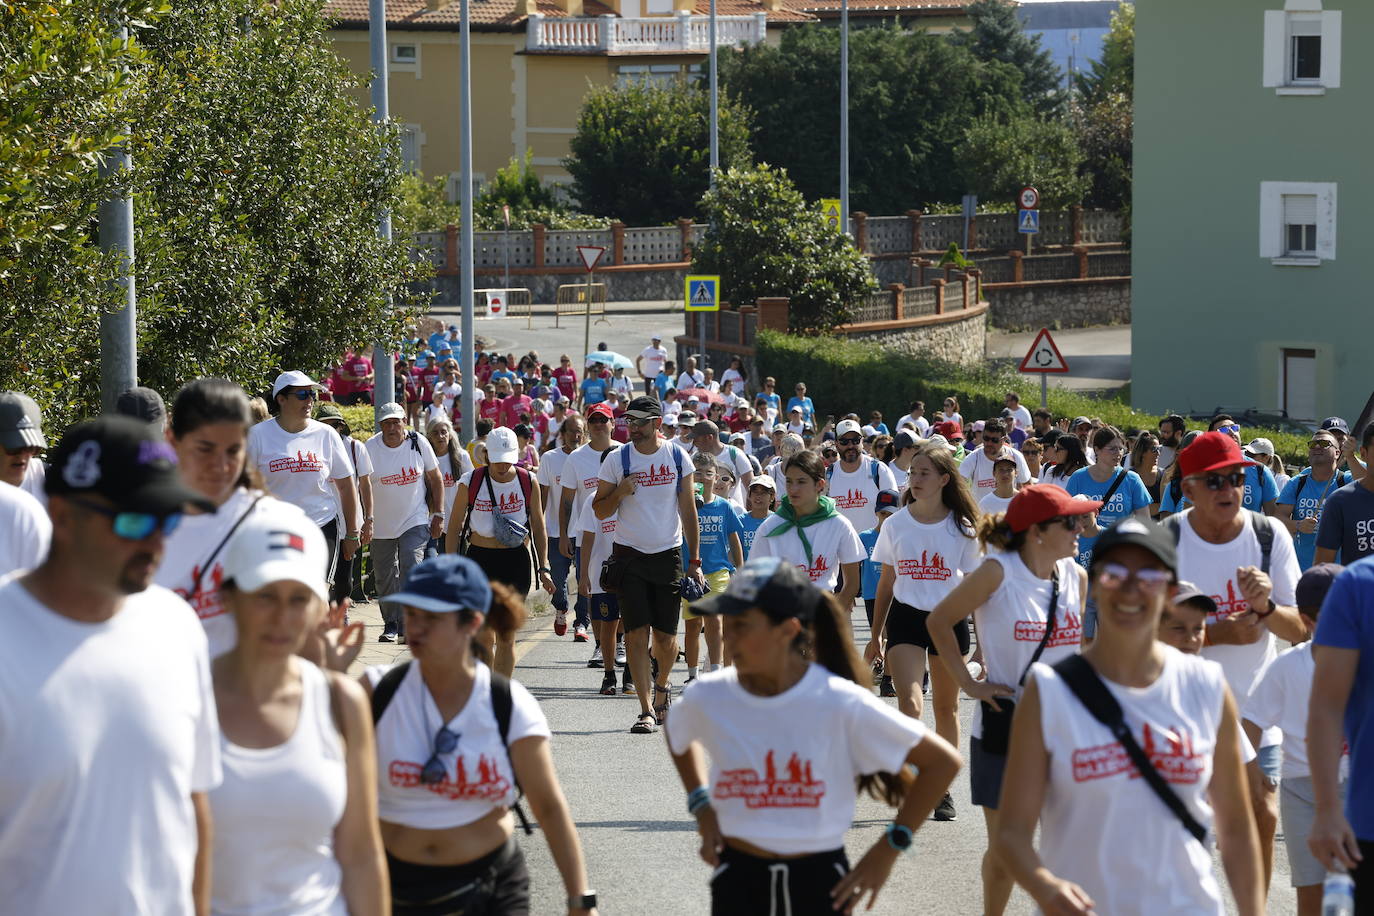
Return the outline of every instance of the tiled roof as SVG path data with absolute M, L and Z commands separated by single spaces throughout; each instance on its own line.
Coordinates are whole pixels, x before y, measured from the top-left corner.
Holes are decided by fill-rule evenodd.
M 387 0 L 387 25 L 393 29 L 434 30 L 457 30 L 460 20 L 460 3 L 453 0 L 439 10 L 429 10 L 425 0 Z M 518 30 L 525 18 L 515 13 L 516 0 L 472 0 L 469 5 L 470 22 L 473 28 L 499 30 Z M 717 15 L 747 15 L 762 11 L 767 12 L 769 22 L 804 22 L 814 19 L 792 3 L 779 10 L 767 10 L 756 0 L 717 0 Z M 369 0 L 329 0 L 326 11 L 344 27 L 362 28 L 369 23 Z M 538 12 L 550 18 L 565 18 L 567 13 L 552 0 L 535 0 Z M 583 0 L 583 15 L 589 17 L 616 13 L 613 9 L 596 0 Z M 703 15 L 709 14 L 709 0 L 697 0 L 696 13 Z

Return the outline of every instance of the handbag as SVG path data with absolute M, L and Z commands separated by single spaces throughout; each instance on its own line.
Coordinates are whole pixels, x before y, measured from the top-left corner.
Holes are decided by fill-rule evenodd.
M 982 734 L 979 742 L 982 749 L 992 754 L 1005 755 L 1008 749 L 1011 724 L 1016 705 L 1013 701 L 1003 698 L 995 702 L 982 701 Z M 1048 617 L 1045 632 L 1017 682 L 1017 686 L 1023 684 L 1031 668 L 1040 658 L 1047 646 L 1056 627 L 1057 609 L 1059 594 L 1059 575 L 1057 566 L 1051 578 L 1052 586 Z
M 1125 723 L 1123 709 L 1092 667 L 1080 654 L 1062 660 L 1054 666 L 1056 672 L 1064 681 L 1077 698 L 1096 720 L 1107 727 L 1129 756 L 1137 770 L 1157 796 L 1174 814 L 1190 834 L 1200 843 L 1206 843 L 1207 831 L 1195 817 L 1149 759 Z

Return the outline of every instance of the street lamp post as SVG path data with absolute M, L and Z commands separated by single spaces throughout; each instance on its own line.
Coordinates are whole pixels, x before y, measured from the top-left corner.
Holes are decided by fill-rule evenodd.
M 471 72 L 469 0 L 460 0 L 460 166 L 461 178 L 460 275 L 462 403 L 461 434 L 465 443 L 475 439 L 475 421 L 476 401 L 474 387 L 475 368 L 474 351 L 474 289 L 472 149 Z
M 370 0 L 369 19 L 370 56 L 373 75 L 371 94 L 374 121 L 384 129 L 389 119 L 389 81 L 386 24 L 386 0 Z M 395 393 L 394 375 L 395 367 L 392 349 L 385 341 L 374 344 L 373 353 L 374 381 L 374 420 L 380 429 L 380 406 L 394 399 Z M 378 217 L 378 236 L 388 243 L 392 236 L 391 213 L 385 208 Z M 388 291 L 387 300 L 388 312 L 392 304 L 392 297 Z
M 841 7 L 840 87 L 841 101 L 840 124 L 840 226 L 843 233 L 848 234 L 850 230 L 849 178 L 849 37 L 848 0 L 842 0 Z
M 120 394 L 137 384 L 136 291 L 134 275 L 134 211 L 132 198 L 127 189 L 121 189 L 100 204 L 98 212 L 98 233 L 100 249 L 117 254 L 120 272 L 113 283 L 123 302 L 119 309 L 100 316 L 101 370 L 101 396 L 103 410 L 112 411 Z M 105 153 L 99 165 L 100 176 L 127 180 L 131 165 L 130 156 L 125 146 L 116 146 Z M 118 38 L 125 47 L 128 42 L 128 26 L 121 24 Z
M 709 105 L 710 120 L 709 163 L 710 169 L 709 186 L 714 189 L 716 178 L 716 172 L 719 166 L 718 129 L 718 82 L 717 59 L 717 25 L 716 0 L 710 0 L 708 37 L 709 43 L 709 90 L 710 94 Z

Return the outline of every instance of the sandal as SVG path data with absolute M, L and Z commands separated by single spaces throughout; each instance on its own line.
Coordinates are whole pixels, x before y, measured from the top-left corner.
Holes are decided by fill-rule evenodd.
M 630 729 L 630 733 L 635 734 L 651 734 L 658 730 L 658 722 L 654 714 L 649 712 L 644 712 L 639 715 L 635 723 Z
M 605 672 L 600 690 L 600 695 L 609 696 L 614 696 L 617 691 L 617 676 L 612 672 Z
M 666 720 L 667 714 L 672 701 L 672 683 L 662 687 L 654 684 L 654 699 L 657 701 L 660 694 L 664 695 L 664 701 L 660 704 L 656 702 L 653 707 L 653 712 L 658 721 L 661 723 Z

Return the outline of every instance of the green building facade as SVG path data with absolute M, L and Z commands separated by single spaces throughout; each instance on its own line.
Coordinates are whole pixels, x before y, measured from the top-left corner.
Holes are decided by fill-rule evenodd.
M 1374 341 L 1374 316 L 1368 295 L 1374 256 L 1374 54 L 1358 53 L 1354 37 L 1374 35 L 1374 3 L 1331 0 L 1147 0 L 1138 4 L 1136 31 L 1132 326 L 1133 402 L 1141 410 L 1189 413 L 1225 408 L 1286 409 L 1291 417 L 1312 420 L 1335 414 L 1354 422 L 1374 387 L 1367 350 Z

